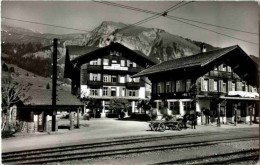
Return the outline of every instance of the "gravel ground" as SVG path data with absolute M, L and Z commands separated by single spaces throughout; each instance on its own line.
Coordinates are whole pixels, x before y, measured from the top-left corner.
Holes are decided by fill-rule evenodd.
M 259 141 L 257 140 L 251 140 L 253 141 L 236 142 L 221 144 L 210 146 L 196 147 L 180 149 L 170 150 L 165 150 L 154 152 L 150 152 L 134 154 L 119 156 L 111 157 L 107 157 L 96 159 L 85 160 L 77 161 L 62 162 L 62 164 L 95 164 L 99 165 L 106 164 L 141 164 L 150 164 L 162 162 L 166 162 L 175 160 L 188 159 L 206 156 L 212 155 L 216 155 L 220 154 L 229 153 L 245 150 L 250 149 L 257 149 L 259 145 Z M 246 162 L 246 164 L 247 164 L 251 162 Z M 229 158 L 233 158 L 232 156 Z

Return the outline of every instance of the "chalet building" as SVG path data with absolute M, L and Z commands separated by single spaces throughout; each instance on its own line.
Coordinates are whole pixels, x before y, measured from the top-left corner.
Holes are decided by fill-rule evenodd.
M 95 47 L 81 46 L 68 46 L 67 51 L 65 63 L 65 68 L 64 77 L 72 79 L 72 90 L 71 88 L 73 94 L 79 94 L 83 97 L 93 98 L 98 99 L 102 101 L 103 109 L 101 116 L 104 117 L 105 115 L 105 110 L 109 105 L 110 99 L 115 98 L 124 98 L 131 102 L 132 112 L 134 111 L 136 106 L 136 102 L 141 99 L 146 99 L 145 77 L 131 78 L 131 76 L 157 63 L 156 61 L 152 60 L 145 55 L 139 51 L 135 50 L 131 50 L 122 45 L 118 43 L 114 43 L 110 45 L 102 48 Z
M 216 116 L 220 115 L 221 123 L 246 122 L 250 120 L 249 114 L 252 113 L 256 116 L 258 116 L 259 110 L 259 95 L 256 87 L 260 87 L 257 76 L 258 65 L 237 45 L 216 50 L 206 52 L 206 48 L 202 46 L 201 53 L 160 63 L 138 73 L 133 76 L 133 78 L 142 76 L 146 76 L 152 81 L 152 100 L 154 101 L 154 105 L 157 109 L 159 114 L 165 114 L 182 115 L 196 111 L 203 112 L 201 118 L 198 119 L 198 123 L 204 124 L 206 121 L 206 115 L 211 117 L 211 122 L 215 122 Z M 235 120 L 234 115 L 236 112 L 237 120 Z M 209 114 L 205 114 L 205 110 L 208 110 Z

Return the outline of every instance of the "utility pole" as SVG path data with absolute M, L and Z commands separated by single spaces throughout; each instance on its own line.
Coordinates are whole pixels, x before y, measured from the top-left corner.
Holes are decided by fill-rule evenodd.
M 57 46 L 58 40 L 59 39 L 55 38 L 53 40 L 53 66 L 52 83 L 52 105 L 54 109 L 53 111 L 52 118 L 52 131 L 55 131 L 56 129 L 56 115 L 57 111 L 56 106 L 56 94 L 57 78 Z

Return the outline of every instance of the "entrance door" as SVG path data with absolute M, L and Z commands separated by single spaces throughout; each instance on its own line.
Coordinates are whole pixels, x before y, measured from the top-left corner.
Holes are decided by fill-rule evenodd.
M 233 112 L 232 103 L 231 102 L 227 102 L 226 107 L 226 117 L 233 117 Z

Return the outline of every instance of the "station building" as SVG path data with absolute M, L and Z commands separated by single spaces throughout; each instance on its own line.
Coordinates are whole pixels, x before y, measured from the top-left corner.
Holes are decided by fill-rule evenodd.
M 131 78 L 131 76 L 157 63 L 157 61 L 151 59 L 138 50 L 132 50 L 118 43 L 113 43 L 103 48 L 84 46 L 68 46 L 65 62 L 65 68 L 64 77 L 72 79 L 71 88 L 72 94 L 80 94 L 82 99 L 84 97 L 98 99 L 102 101 L 103 110 L 100 116 L 105 117 L 105 111 L 109 105 L 109 101 L 114 98 L 123 98 L 128 100 L 131 105 L 132 112 L 134 112 L 136 108 L 136 102 L 142 99 L 146 99 L 145 77 Z
M 142 71 L 134 75 L 133 77 L 147 76 L 152 83 L 152 98 L 154 105 L 158 112 L 158 114 L 170 114 L 183 116 L 185 114 L 194 111 L 202 112 L 208 109 L 211 122 L 215 122 L 218 114 L 220 114 L 222 123 L 231 123 L 235 122 L 235 113 L 237 113 L 237 122 L 249 123 L 251 113 L 255 116 L 254 121 L 259 114 L 259 95 L 257 92 L 257 87 L 259 87 L 259 82 L 258 63 L 251 58 L 237 45 L 207 52 L 204 44 L 201 49 L 201 53 L 186 57 L 176 59 L 160 63 Z M 204 113 L 200 113 L 203 115 L 198 119 L 198 123 L 204 124 L 206 121 L 206 117 Z

